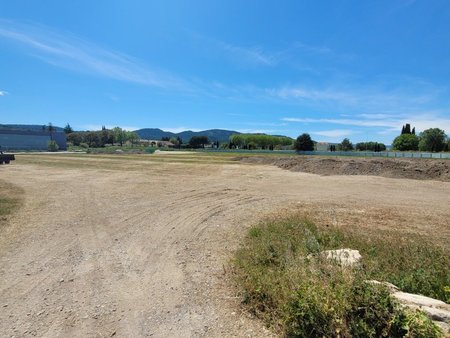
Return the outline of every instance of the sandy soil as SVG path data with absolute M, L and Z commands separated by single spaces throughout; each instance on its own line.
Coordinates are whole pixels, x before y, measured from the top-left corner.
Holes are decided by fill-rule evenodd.
M 393 227 L 426 234 L 435 234 L 436 241 L 446 242 L 450 236 L 450 183 L 361 176 L 321 176 L 283 170 L 274 166 L 255 165 L 220 161 L 199 162 L 175 159 L 179 154 L 156 161 L 158 155 L 129 157 L 107 157 L 32 155 L 19 155 L 15 164 L 1 167 L 0 178 L 23 189 L 25 201 L 23 206 L 0 231 L 0 336 L 93 337 L 233 337 L 266 337 L 271 335 L 260 323 L 242 311 L 234 290 L 229 281 L 228 260 L 248 227 L 269 213 L 298 208 L 340 226 L 361 222 L 361 227 Z

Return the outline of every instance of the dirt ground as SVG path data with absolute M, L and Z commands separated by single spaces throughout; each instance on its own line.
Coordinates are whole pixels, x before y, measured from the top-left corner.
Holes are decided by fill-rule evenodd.
M 253 157 L 243 157 L 242 162 L 250 163 L 272 164 L 284 169 L 295 171 L 319 174 L 322 175 L 362 175 L 379 176 L 391 178 L 405 178 L 421 180 L 437 180 L 450 182 L 450 160 L 425 159 L 391 158 L 337 157 L 301 156 L 266 157 L 251 156 Z
M 249 226 L 269 214 L 296 209 L 335 226 L 358 226 L 372 229 L 383 228 L 417 232 L 448 247 L 450 235 L 450 183 L 431 180 L 424 181 L 367 176 L 324 176 L 283 170 L 275 166 L 237 162 L 226 156 L 211 156 L 173 153 L 162 155 L 18 155 L 15 163 L 0 167 L 0 180 L 24 190 L 24 204 L 0 230 L 0 336 L 93 337 L 269 337 L 270 333 L 261 323 L 242 311 L 235 291 L 230 281 L 229 260 Z

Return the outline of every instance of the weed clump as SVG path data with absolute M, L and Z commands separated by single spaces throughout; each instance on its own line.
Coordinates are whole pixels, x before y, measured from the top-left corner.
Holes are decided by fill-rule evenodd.
M 236 279 L 242 290 L 243 302 L 254 314 L 261 318 L 276 331 L 288 337 L 440 337 L 440 331 L 423 313 L 402 308 L 393 297 L 385 286 L 368 283 L 367 280 L 375 279 L 392 282 L 405 291 L 414 292 L 441 299 L 447 296 L 446 287 L 450 285 L 449 258 L 442 250 L 423 242 L 415 242 L 413 237 L 401 242 L 390 234 L 377 237 L 326 227 L 320 227 L 297 216 L 281 220 L 270 220 L 250 229 L 242 248 L 237 251 L 233 262 Z M 363 257 L 362 265 L 352 268 L 344 268 L 317 255 L 320 251 L 340 248 L 359 249 Z

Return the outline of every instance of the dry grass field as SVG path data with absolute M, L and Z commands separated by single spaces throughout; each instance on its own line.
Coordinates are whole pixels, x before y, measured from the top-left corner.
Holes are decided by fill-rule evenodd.
M 25 154 L 17 154 L 15 163 L 0 167 L 0 202 L 6 211 L 0 217 L 0 336 L 93 337 L 187 337 L 191 336 L 230 337 L 259 337 L 272 335 L 260 322 L 243 311 L 229 278 L 228 261 L 251 225 L 266 216 L 283 215 L 293 210 L 303 213 L 315 221 L 337 227 L 349 227 L 370 233 L 382 229 L 401 233 L 413 232 L 449 250 L 450 228 L 450 182 L 388 178 L 371 176 L 325 176 L 284 170 L 274 166 L 235 161 L 233 154 L 206 154 L 172 152 L 147 155 Z

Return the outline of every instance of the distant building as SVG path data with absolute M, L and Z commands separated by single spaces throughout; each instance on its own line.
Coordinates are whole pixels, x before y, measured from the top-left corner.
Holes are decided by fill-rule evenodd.
M 19 129 L 0 129 L 0 146 L 3 151 L 33 150 L 39 150 L 44 151 L 48 150 L 48 142 L 53 139 L 58 144 L 59 150 L 67 150 L 67 142 L 66 133 L 59 131 L 55 131 L 51 132 L 45 131 L 23 130 Z

